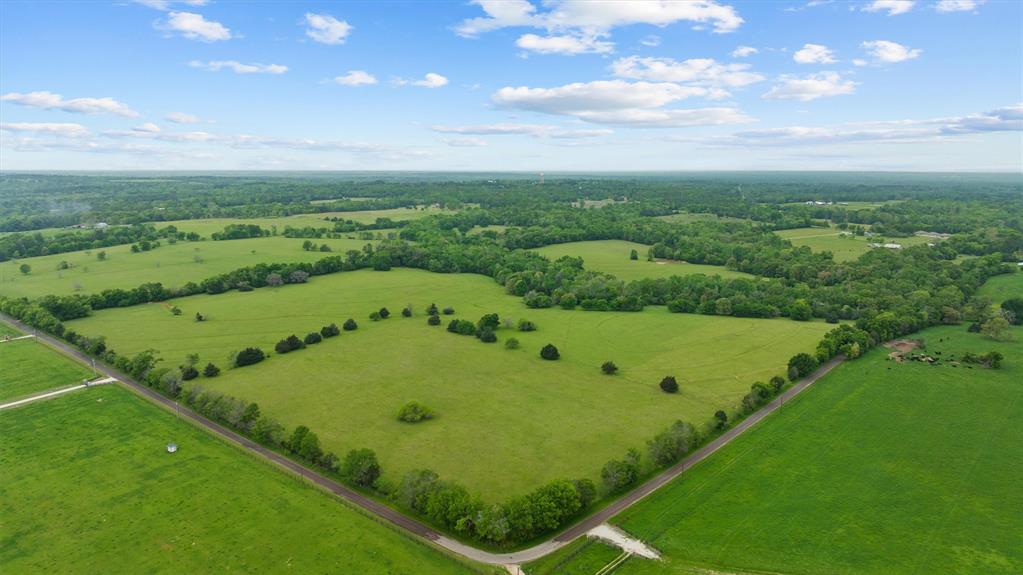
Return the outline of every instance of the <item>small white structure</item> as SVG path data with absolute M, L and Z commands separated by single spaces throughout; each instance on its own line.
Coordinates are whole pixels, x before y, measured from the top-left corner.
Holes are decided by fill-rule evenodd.
M 105 229 L 109 227 L 109 224 L 108 224 L 104 222 L 99 222 L 93 225 L 94 229 L 100 230 L 101 229 Z
M 174 453 L 177 451 L 178 447 L 175 442 L 172 442 L 168 443 L 166 448 L 168 453 Z
M 883 243 L 885 244 L 877 243 L 870 243 L 869 246 L 873 248 L 901 249 L 902 249 L 903 245 L 896 243 Z

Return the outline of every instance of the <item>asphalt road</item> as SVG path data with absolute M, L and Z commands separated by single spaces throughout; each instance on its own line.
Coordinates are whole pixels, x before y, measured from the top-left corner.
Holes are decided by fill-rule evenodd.
M 495 565 L 516 565 L 539 559 L 570 543 L 682 474 L 694 465 L 705 459 L 782 406 L 841 363 L 845 358 L 839 355 L 821 366 L 814 372 L 794 385 L 772 401 L 720 436 L 607 506 L 571 526 L 548 540 L 523 550 L 509 553 L 493 553 L 476 548 L 446 536 L 422 523 L 399 512 L 363 494 L 305 467 L 206 418 L 149 388 L 137 382 L 129 376 L 95 361 L 96 370 L 116 379 L 145 398 L 177 412 L 209 430 L 289 470 L 374 515 L 414 535 L 470 560 Z M 93 365 L 93 359 L 62 341 L 23 324 L 10 316 L 0 313 L 0 318 L 28 333 L 33 333 L 42 341 L 61 352 L 89 366 Z

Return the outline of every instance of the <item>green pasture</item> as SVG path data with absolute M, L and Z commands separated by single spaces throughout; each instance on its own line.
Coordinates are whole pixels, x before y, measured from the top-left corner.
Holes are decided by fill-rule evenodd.
M 996 304 L 1000 304 L 1003 300 L 1019 297 L 1023 297 L 1023 271 L 1017 271 L 1017 272 L 993 277 L 984 283 L 978 292 L 978 296 L 990 298 Z
M 729 270 L 723 266 L 703 265 L 670 260 L 647 261 L 648 246 L 637 243 L 619 240 L 600 240 L 565 243 L 547 246 L 534 250 L 552 261 L 564 256 L 583 257 L 585 269 L 612 274 L 618 278 L 627 281 L 650 278 L 661 278 L 696 274 L 719 275 L 725 278 L 755 277 L 747 273 Z M 639 254 L 639 260 L 630 260 L 630 253 L 634 248 Z
M 56 388 L 77 384 L 94 376 L 92 371 L 65 357 L 33 338 L 8 341 L 3 341 L 1 336 L 8 335 L 15 337 L 22 335 L 0 321 L 0 391 L 0 400 L 9 400 Z
M 207 238 L 214 232 L 222 231 L 228 224 L 258 225 L 266 229 L 276 228 L 280 233 L 288 226 L 296 228 L 308 227 L 321 228 L 331 228 L 334 224 L 327 218 L 336 218 L 368 224 L 373 223 L 379 218 L 387 218 L 398 221 L 419 219 L 430 215 L 455 213 L 454 211 L 430 207 L 400 208 L 380 210 L 371 210 L 348 212 L 326 212 L 278 217 L 248 218 L 220 218 L 179 220 L 153 223 L 159 228 L 173 224 L 180 231 L 197 233 Z
M 238 240 L 162 243 L 160 247 L 146 252 L 132 253 L 129 245 L 44 256 L 0 263 L 0 295 L 12 297 L 36 297 L 47 294 L 95 293 L 114 288 L 129 289 L 148 282 L 159 282 L 168 287 L 179 287 L 190 281 L 195 282 L 242 267 L 264 263 L 287 262 L 313 262 L 329 255 L 342 255 L 349 250 L 359 250 L 372 240 L 344 239 L 312 240 L 318 244 L 328 244 L 334 253 L 312 252 L 302 250 L 303 239 L 270 237 Z M 26 275 L 18 271 L 22 263 L 31 265 L 31 272 Z M 98 261 L 97 253 L 106 251 L 106 260 Z M 61 261 L 69 263 L 69 269 L 58 270 Z
M 681 212 L 679 213 L 661 216 L 656 216 L 654 218 L 673 223 L 689 223 L 699 221 L 732 222 L 750 221 L 744 219 L 725 216 L 720 216 L 710 213 L 697 213 Z
M 1013 574 L 1023 572 L 1023 491 L 1017 486 L 1023 473 L 1023 458 L 1018 456 L 1023 434 L 1019 411 L 1023 404 L 1023 329 L 1016 328 L 1014 342 L 1000 343 L 969 332 L 963 325 L 932 328 L 920 333 L 928 352 L 947 359 L 967 352 L 1001 351 L 1006 359 L 1001 370 L 887 360 L 888 349 L 875 349 L 862 359 L 842 365 L 784 408 L 681 477 L 616 518 L 613 522 L 664 553 L 663 562 L 629 560 L 615 575 L 691 573 L 884 574 Z M 534 574 L 569 572 L 571 564 L 588 560 L 585 549 L 558 571 L 533 570 Z M 557 564 L 556 558 L 548 558 L 544 564 Z
M 227 371 L 217 378 L 196 380 L 201 384 L 254 402 L 289 426 L 306 425 L 318 433 L 326 448 L 339 453 L 366 446 L 378 451 L 387 480 L 396 481 L 408 470 L 424 467 L 459 480 L 489 499 L 502 500 L 557 478 L 596 477 L 602 464 L 631 447 L 643 448 L 647 440 L 679 418 L 702 424 L 718 409 L 737 404 L 753 382 L 785 372 L 786 360 L 798 351 L 811 351 L 830 324 L 677 314 L 655 307 L 639 313 L 530 310 L 486 276 L 435 273 L 399 268 L 389 272 L 356 271 L 313 278 L 310 283 L 214 296 L 200 295 L 168 302 L 102 311 L 67 325 L 82 334 L 106 335 L 110 348 L 127 355 L 152 347 L 175 366 L 190 352 L 226 368 L 229 354 L 252 344 L 270 352 L 277 341 L 291 334 L 304 335 L 329 323 L 356 317 L 360 329 L 286 355 L 275 355 L 259 365 Z M 538 331 L 523 334 L 503 327 L 494 345 L 427 325 L 424 309 L 432 303 L 456 308 L 456 317 L 475 321 L 489 311 L 510 319 L 528 318 L 539 325 Z M 412 399 L 424 403 L 438 413 L 435 420 L 409 426 L 396 420 L 397 409 Z M 676 375 L 682 388 L 678 395 L 665 395 L 657 386 L 665 375 Z M 541 361 L 538 350 L 549 341 L 560 349 L 561 361 Z M 367 315 L 385 305 L 393 313 L 390 319 L 372 323 Z M 610 359 L 622 369 L 617 376 L 602 376 L 600 365 Z M 522 349 L 505 350 L 504 340 L 518 337 Z M 402 318 L 399 312 L 408 303 L 416 310 L 414 318 Z M 172 302 L 184 311 L 174 317 L 166 308 Z M 201 312 L 209 321 L 194 322 L 195 312 Z
M 117 386 L 102 386 L 0 412 L 0 525 L 0 563 L 5 574 L 51 573 L 114 574 L 159 573 L 253 573 L 468 574 L 475 570 L 360 513 L 314 487 L 215 438 Z M 169 455 L 164 446 L 172 440 L 180 449 Z
M 850 235 L 842 235 L 840 230 L 833 228 L 796 228 L 774 232 L 798 246 L 809 246 L 813 252 L 831 251 L 836 262 L 854 260 L 872 249 L 886 249 L 884 248 L 870 248 L 869 243 L 897 243 L 907 247 L 934 242 L 931 238 L 913 236 L 902 238 L 891 238 L 883 240 L 876 237 L 872 238 Z

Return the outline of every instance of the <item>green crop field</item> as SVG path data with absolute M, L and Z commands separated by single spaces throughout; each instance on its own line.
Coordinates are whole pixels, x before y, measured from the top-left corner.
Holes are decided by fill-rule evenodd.
M 660 278 L 694 274 L 719 275 L 725 278 L 734 278 L 738 277 L 753 278 L 750 274 L 729 270 L 723 266 L 695 264 L 669 260 L 647 261 L 646 257 L 649 246 L 637 243 L 619 240 L 604 240 L 575 242 L 546 246 L 535 251 L 552 260 L 565 256 L 583 257 L 585 269 L 613 274 L 618 278 L 626 281 L 649 278 Z M 639 260 L 630 260 L 630 253 L 634 248 L 639 254 Z
M 1007 299 L 1018 297 L 1023 297 L 1023 270 L 1018 272 L 996 276 L 988 280 L 981 288 L 978 293 L 979 296 L 991 298 L 994 303 L 998 304 Z
M 1023 329 L 1015 328 L 1015 342 L 999 343 L 971 333 L 963 325 L 932 328 L 918 334 L 927 344 L 926 352 L 948 359 L 968 351 L 981 353 L 996 349 L 1006 356 L 1000 370 L 888 361 L 886 349 L 875 349 L 862 359 L 842 365 L 798 398 L 679 479 L 616 518 L 614 522 L 664 553 L 663 562 L 630 559 L 615 575 L 721 572 L 867 574 L 953 573 L 994 575 L 1022 572 L 1023 494 L 1017 483 L 1023 472 L 1023 459 L 1018 456 L 1023 437 L 1019 410 L 1023 403 Z M 578 558 L 568 562 L 585 561 L 590 551 L 574 549 Z M 534 569 L 536 575 L 559 572 Z M 550 558 L 538 567 L 558 563 Z
M 710 213 L 696 213 L 682 212 L 674 214 L 662 216 L 654 216 L 658 219 L 673 223 L 689 223 L 697 221 L 737 222 L 744 221 L 750 221 L 744 219 L 725 216 L 720 216 Z
M 152 251 L 133 253 L 128 245 L 30 258 L 0 263 L 0 295 L 16 297 L 35 297 L 46 294 L 97 293 L 106 289 L 119 288 L 129 289 L 147 282 L 159 282 L 168 287 L 178 287 L 190 281 L 198 282 L 209 277 L 243 267 L 263 263 L 286 262 L 312 262 L 330 255 L 342 255 L 349 250 L 357 250 L 373 240 L 335 239 L 312 240 L 316 243 L 329 245 L 334 253 L 312 252 L 302 250 L 303 239 L 269 237 L 237 240 L 165 243 Z M 18 268 L 25 262 L 33 268 L 27 276 L 19 272 Z M 107 255 L 106 261 L 99 261 L 96 254 L 104 250 Z M 58 265 L 63 261 L 71 265 L 69 269 L 59 270 Z
M 402 208 L 345 212 L 328 212 L 296 215 L 283 217 L 270 217 L 246 219 L 232 218 L 221 218 L 199 219 L 153 222 L 159 228 L 169 225 L 175 225 L 180 231 L 195 232 L 207 238 L 214 232 L 222 231 L 226 225 L 235 224 L 258 225 L 267 229 L 277 228 L 281 233 L 288 226 L 298 228 L 306 227 L 329 228 L 334 224 L 326 218 L 336 218 L 368 224 L 373 223 L 379 218 L 388 218 L 395 221 L 412 220 L 436 214 L 451 214 L 455 211 L 429 207 L 421 208 Z
M 787 239 L 797 246 L 809 246 L 813 252 L 831 251 L 836 261 L 846 261 L 853 260 L 872 249 L 869 244 L 873 242 L 882 242 L 880 239 L 849 235 L 842 235 L 839 230 L 832 228 L 796 228 L 775 232 L 780 236 Z M 906 247 L 934 242 L 932 238 L 911 236 L 903 238 L 892 238 L 882 241 L 891 243 L 898 243 Z
M 0 412 L 0 461 L 4 461 L 0 491 L 0 523 L 6 526 L 0 537 L 0 563 L 5 573 L 279 573 L 473 573 L 473 569 L 350 508 L 326 493 L 217 439 L 117 386 L 102 386 Z M 178 443 L 179 451 L 170 455 L 164 448 L 168 440 Z
M 276 341 L 292 333 L 302 336 L 328 323 L 356 317 L 360 329 L 252 367 L 236 369 L 199 383 L 254 402 L 289 426 L 306 425 L 317 432 L 326 448 L 339 452 L 367 446 L 379 453 L 387 479 L 394 480 L 410 469 L 424 466 L 499 500 L 561 477 L 595 477 L 602 464 L 631 447 L 638 447 L 679 417 L 702 424 L 718 409 L 736 404 L 752 383 L 783 372 L 791 354 L 813 349 L 829 324 L 677 314 L 655 307 L 639 313 L 530 310 L 487 277 L 397 269 L 387 272 L 360 271 L 317 277 L 304 285 L 174 300 L 185 313 L 173 317 L 161 303 L 102 311 L 67 325 L 80 333 L 106 335 L 111 348 L 126 355 L 154 347 L 174 366 L 191 352 L 225 367 L 229 353 L 254 344 L 269 352 Z M 456 317 L 475 320 L 487 312 L 536 321 L 540 330 L 526 334 L 501 328 L 498 343 L 488 344 L 426 325 L 424 310 L 432 302 L 457 309 Z M 437 419 L 413 426 L 396 421 L 396 411 L 410 399 L 425 403 L 438 413 Z M 656 387 L 661 377 L 676 374 L 683 388 L 680 394 L 667 396 Z M 537 351 L 550 341 L 562 351 L 560 362 L 541 361 Z M 605 360 L 614 360 L 622 370 L 618 376 L 603 376 L 598 368 Z M 366 316 L 385 305 L 392 311 L 391 319 L 372 323 Z M 503 340 L 516 336 L 523 346 L 518 350 L 504 350 Z M 411 302 L 417 316 L 403 319 L 398 311 Z M 205 322 L 194 322 L 195 311 L 210 318 Z
M 77 384 L 94 376 L 92 371 L 64 357 L 57 352 L 33 339 L 23 339 L 11 341 L 0 341 L 0 363 L 3 367 L 0 371 L 0 400 L 8 400 L 55 388 Z M 0 335 L 22 335 L 0 321 Z

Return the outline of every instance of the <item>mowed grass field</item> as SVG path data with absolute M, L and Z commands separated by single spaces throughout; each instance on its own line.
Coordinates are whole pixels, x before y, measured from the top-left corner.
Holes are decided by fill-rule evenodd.
M 0 525 L 0 563 L 5 574 L 38 573 L 126 574 L 147 573 L 264 573 L 469 574 L 477 571 L 360 513 L 318 489 L 211 436 L 118 386 L 109 385 L 80 391 L 0 412 Z M 166 453 L 166 442 L 175 441 L 180 449 L 173 454 Z
M 56 388 L 78 384 L 94 375 L 92 371 L 66 358 L 50 348 L 32 338 L 9 341 L 1 341 L 4 335 L 15 337 L 23 335 L 0 321 L 0 396 L 0 400 L 9 400 Z
M 237 240 L 164 243 L 158 248 L 147 252 L 132 253 L 129 245 L 51 255 L 0 263 L 0 295 L 12 297 L 36 297 L 48 294 L 96 293 L 113 288 L 130 289 L 147 282 L 159 282 L 168 287 L 179 287 L 190 281 L 195 282 L 242 267 L 266 263 L 312 262 L 331 255 L 343 255 L 348 250 L 358 250 L 375 240 L 341 239 L 312 240 L 318 244 L 328 244 L 334 253 L 312 252 L 302 250 L 303 239 L 269 237 Z M 24 263 L 32 267 L 28 275 L 20 273 L 19 266 Z M 99 261 L 96 254 L 104 250 L 107 255 L 106 261 Z M 61 261 L 67 261 L 71 269 L 58 270 Z
M 317 432 L 325 447 L 338 453 L 365 446 L 378 451 L 387 480 L 396 481 L 408 470 L 425 467 L 462 482 L 491 500 L 504 500 L 557 478 L 597 477 L 601 466 L 630 447 L 645 448 L 645 442 L 679 418 L 702 424 L 718 409 L 736 404 L 754 382 L 784 373 L 787 359 L 799 351 L 812 351 L 828 324 L 676 314 L 655 307 L 641 313 L 532 310 L 487 277 L 397 269 L 388 272 L 358 271 L 313 278 L 307 285 L 177 299 L 184 314 L 173 317 L 161 303 L 100 312 L 67 325 L 80 333 L 107 336 L 110 347 L 124 355 L 155 347 L 174 366 L 192 352 L 225 368 L 229 353 L 254 344 L 269 352 L 277 341 L 291 334 L 303 335 L 354 316 L 361 328 L 300 351 L 272 357 L 259 365 L 230 370 L 216 378 L 195 382 L 254 402 L 289 426 L 306 425 Z M 502 328 L 494 345 L 427 325 L 424 309 L 431 303 L 455 308 L 457 317 L 474 321 L 489 311 L 511 319 L 527 318 L 539 324 L 538 332 L 522 333 Z M 398 423 L 395 415 L 404 402 L 421 401 L 437 412 L 437 419 L 416 425 Z M 666 375 L 676 375 L 682 387 L 677 395 L 663 394 L 657 384 Z M 560 348 L 561 361 L 541 361 L 538 350 L 549 341 Z M 393 316 L 381 322 L 369 322 L 367 315 L 385 305 Z M 615 377 L 604 376 L 598 368 L 609 359 L 622 369 Z M 511 336 L 521 340 L 520 350 L 506 350 L 503 342 Z M 416 317 L 401 318 L 400 309 L 411 302 Z M 194 322 L 195 311 L 210 318 L 205 322 Z
M 682 212 L 680 213 L 654 217 L 657 219 L 674 223 L 689 223 L 697 221 L 735 222 L 744 221 L 749 221 L 744 219 L 725 216 L 719 216 L 715 214 L 707 213 L 696 213 Z
M 388 218 L 396 221 L 413 220 L 431 215 L 456 213 L 455 211 L 429 207 L 419 208 L 400 208 L 381 210 L 370 210 L 350 212 L 328 212 L 308 214 L 300 214 L 282 217 L 272 217 L 245 219 L 233 218 L 217 218 L 167 221 L 163 222 L 152 222 L 159 228 L 174 224 L 180 231 L 197 233 L 207 238 L 214 232 L 222 231 L 228 224 L 256 225 L 268 229 L 275 227 L 280 233 L 288 226 L 298 228 L 306 227 L 321 228 L 331 228 L 334 223 L 327 218 L 338 218 L 367 224 L 373 223 L 379 218 Z
M 667 260 L 652 262 L 647 261 L 648 246 L 637 243 L 619 240 L 602 240 L 565 243 L 548 246 L 534 250 L 552 261 L 564 256 L 583 257 L 585 269 L 612 274 L 618 278 L 627 281 L 650 278 L 661 278 L 696 274 L 719 275 L 725 278 L 755 277 L 746 273 L 729 270 L 723 266 L 703 265 Z M 630 260 L 630 253 L 634 248 L 639 254 L 639 260 Z
M 886 349 L 875 349 L 860 360 L 843 364 L 785 407 L 686 474 L 617 517 L 613 522 L 664 553 L 663 562 L 630 559 L 615 575 L 719 572 L 809 574 L 1014 574 L 1023 572 L 1023 492 L 1018 485 L 1023 472 L 1023 423 L 1018 416 L 1023 400 L 1023 329 L 1015 328 L 1015 342 L 999 343 L 971 333 L 963 325 L 932 328 L 918 334 L 927 344 L 927 352 L 958 357 L 964 352 L 1002 351 L 1006 359 L 1000 370 L 888 361 Z M 533 570 L 534 575 L 569 572 L 542 568 L 557 561 L 550 559 Z M 575 550 L 578 558 L 569 558 L 568 565 L 585 560 L 592 552 Z
M 797 246 L 809 246 L 813 252 L 831 251 L 836 262 L 855 260 L 861 255 L 873 249 L 886 249 L 884 248 L 872 248 L 868 245 L 873 242 L 881 242 L 876 238 L 848 235 L 840 235 L 840 230 L 832 228 L 797 228 L 774 232 L 787 239 Z M 906 247 L 934 242 L 932 238 L 911 236 L 903 238 L 892 238 L 884 241 L 891 243 L 898 243 Z

